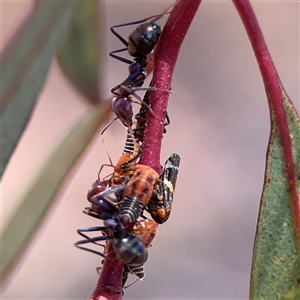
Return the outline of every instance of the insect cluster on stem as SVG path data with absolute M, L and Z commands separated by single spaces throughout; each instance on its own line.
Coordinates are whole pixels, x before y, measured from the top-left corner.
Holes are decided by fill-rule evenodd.
M 75 243 L 76 247 L 107 258 L 109 245 L 114 249 L 117 260 L 124 264 L 122 284 L 122 288 L 132 284 L 126 285 L 127 277 L 130 272 L 138 278 L 133 282 L 145 279 L 144 265 L 148 257 L 148 248 L 157 234 L 158 224 L 162 224 L 167 221 L 170 216 L 180 160 L 179 155 L 175 153 L 170 156 L 165 163 L 160 174 L 149 166 L 139 163 L 139 158 L 143 148 L 143 141 L 146 125 L 147 114 L 152 112 L 149 101 L 149 95 L 156 87 L 141 88 L 146 77 L 147 55 L 153 50 L 159 39 L 161 32 L 160 26 L 156 22 L 163 15 L 159 15 L 134 22 L 118 25 L 111 27 L 112 32 L 127 48 L 111 51 L 110 56 L 129 65 L 129 74 L 126 79 L 111 90 L 114 95 L 113 102 L 113 109 L 116 115 L 116 119 L 120 119 L 127 129 L 125 146 L 118 162 L 114 165 L 110 158 L 110 164 L 103 164 L 98 174 L 98 178 L 92 185 L 88 192 L 87 198 L 91 205 L 83 211 L 88 215 L 103 221 L 103 225 L 79 229 L 77 231 L 84 239 Z M 128 42 L 116 32 L 115 28 L 132 25 L 140 24 L 130 36 Z M 111 175 L 100 179 L 101 171 L 106 166 L 114 167 Z M 126 51 L 135 58 L 132 61 L 115 54 Z M 141 106 L 138 114 L 133 115 L 132 102 L 138 102 Z M 147 90 L 143 99 L 135 93 L 139 90 Z M 145 211 L 149 213 L 153 220 L 144 215 Z M 94 237 L 89 236 L 93 232 L 100 232 Z M 169 125 L 169 118 L 167 114 L 165 125 Z M 102 135 L 112 122 L 102 130 Z M 99 243 L 105 241 L 105 246 Z M 103 246 L 101 250 L 96 247 Z M 97 246 L 91 248 L 92 244 Z

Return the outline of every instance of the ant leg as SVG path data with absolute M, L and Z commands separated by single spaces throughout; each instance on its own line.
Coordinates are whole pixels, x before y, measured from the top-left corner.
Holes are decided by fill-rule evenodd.
M 100 276 L 102 268 L 103 267 L 96 267 L 96 271 L 99 276 Z M 103 265 L 103 260 L 102 263 Z
M 133 91 L 160 91 L 165 92 L 171 94 L 169 93 L 174 93 L 174 90 L 170 89 L 171 90 L 162 89 L 154 87 L 148 87 L 142 88 L 144 87 L 140 87 L 136 86 L 138 87 L 131 87 L 130 89 Z M 124 87 L 122 86 L 123 89 L 127 91 L 129 89 L 128 87 Z
M 88 215 L 89 216 L 102 220 L 102 219 L 97 213 L 93 211 L 91 207 L 86 207 L 82 212 Z
M 174 93 L 174 91 L 172 90 L 158 89 L 160 88 L 150 87 L 145 88 L 139 87 L 132 87 L 131 90 L 131 94 L 141 102 L 138 102 L 134 100 L 132 100 L 132 102 L 138 104 L 146 106 L 151 113 L 154 117 L 156 116 L 152 109 L 151 110 L 151 106 L 141 99 L 141 97 L 137 95 L 134 91 L 139 91 L 146 90 L 147 92 L 156 91 L 160 91 L 170 93 Z M 167 114 L 166 117 L 168 123 L 165 125 L 169 125 L 169 118 Z M 127 90 L 127 88 L 123 88 L 126 90 Z
M 121 84 L 120 84 L 111 89 L 111 93 L 117 96 L 122 96 L 120 93 L 114 92 L 120 88 Z
M 83 241 L 79 241 L 74 244 L 76 247 L 82 250 L 84 250 L 100 256 L 105 258 L 105 255 L 101 252 L 85 247 L 81 246 L 81 244 L 90 243 L 90 242 L 92 243 L 95 241 L 85 240 L 81 240 Z M 101 244 L 96 244 L 99 245 Z
M 81 240 L 75 243 L 74 245 L 78 248 L 104 257 L 106 256 L 101 252 L 97 251 L 93 249 L 87 248 L 80 245 L 84 244 L 93 243 L 97 245 L 99 245 L 104 247 L 106 247 L 96 242 L 101 241 L 105 241 L 109 239 L 108 237 L 104 236 L 100 236 L 91 238 L 82 232 L 84 232 L 100 231 L 106 229 L 106 227 L 100 226 L 102 227 L 98 226 L 96 227 L 92 227 L 80 229 L 77 230 L 78 234 L 79 234 L 85 238 L 85 240 Z
M 98 231 L 102 231 L 106 229 L 108 229 L 104 226 L 95 226 L 93 227 L 88 227 L 80 229 L 77 230 L 77 233 L 82 236 L 88 239 L 92 239 L 83 233 L 85 232 L 91 232 Z
M 126 49 L 124 50 L 127 50 L 128 44 L 128 42 L 118 33 L 113 29 L 115 28 L 127 26 L 132 24 L 121 24 L 119 25 L 115 25 L 110 28 L 111 32 L 126 46 Z
M 101 135 L 102 136 L 106 130 L 110 127 L 112 123 L 118 119 L 118 117 L 114 118 L 112 121 L 111 120 L 107 126 L 106 124 L 106 127 L 102 130 Z M 104 143 L 105 145 L 105 140 Z
M 138 281 L 140 279 L 138 278 L 137 278 L 129 284 L 125 286 L 123 286 L 124 289 L 128 288 Z M 124 285 L 126 282 L 125 280 Z M 127 278 L 126 279 L 127 281 Z
M 115 167 L 111 164 L 103 164 L 103 166 L 102 164 L 98 173 L 98 180 L 100 180 L 100 174 L 104 166 Z M 102 179 L 104 179 L 109 176 L 112 174 L 110 174 L 106 176 Z
M 137 86 L 135 87 L 129 87 L 122 84 L 121 84 L 120 88 L 121 88 L 127 92 L 132 95 L 138 100 L 142 103 L 144 102 L 141 97 L 137 94 L 136 95 L 135 91 L 160 91 L 168 93 L 174 93 L 174 91 L 173 90 L 159 89 L 161 88 L 151 87 L 145 87 L 145 88 Z M 134 103 L 138 103 L 133 100 L 131 101 Z M 146 105 L 145 102 L 143 105 L 147 106 Z
M 144 219 L 144 220 L 148 220 L 148 217 L 147 217 L 142 213 L 140 217 Z M 146 208 L 145 209 L 148 213 L 148 209 Z
M 147 88 L 140 88 L 143 84 L 146 77 L 146 75 L 140 72 L 136 72 L 134 73 L 130 73 L 130 75 L 120 84 L 111 89 L 111 93 L 112 93 L 118 96 L 126 96 L 131 94 L 141 101 L 142 101 L 140 96 L 133 92 L 136 90 L 147 90 Z M 115 91 L 119 90 L 119 92 Z M 140 78 L 137 77 L 141 76 L 140 77 Z
M 135 62 L 132 61 L 117 55 L 115 55 L 115 53 L 119 53 L 122 52 L 127 51 L 127 48 L 123 48 L 121 49 L 115 50 L 109 53 L 109 57 L 110 55 L 111 57 L 127 64 L 131 64 Z
M 110 127 L 112 123 L 118 119 L 118 117 L 117 117 L 113 119 L 102 131 L 100 135 L 105 148 L 110 162 L 110 165 L 113 166 L 112 160 L 109 153 L 108 148 L 105 141 L 103 137 L 104 132 Z M 104 165 L 102 165 L 98 173 L 98 179 L 99 177 L 100 173 Z

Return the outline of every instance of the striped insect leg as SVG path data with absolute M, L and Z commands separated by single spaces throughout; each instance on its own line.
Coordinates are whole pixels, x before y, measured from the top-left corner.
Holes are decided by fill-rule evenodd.
M 129 267 L 130 271 L 135 275 L 141 280 L 144 280 L 145 278 L 145 273 L 144 264 L 141 265 Z

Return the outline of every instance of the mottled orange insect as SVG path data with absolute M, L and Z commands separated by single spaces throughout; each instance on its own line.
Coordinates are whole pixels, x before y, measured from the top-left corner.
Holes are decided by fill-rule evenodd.
M 137 223 L 135 227 L 131 233 L 139 236 L 142 242 L 146 248 L 150 247 L 152 242 L 156 236 L 157 235 L 159 223 L 158 225 L 154 220 L 148 219 L 144 219 L 146 220 L 141 220 L 141 221 Z
M 147 205 L 152 195 L 153 189 L 156 182 L 159 178 L 159 174 L 154 170 L 151 167 L 139 164 L 137 164 L 136 169 L 134 173 L 126 185 L 122 195 L 119 203 L 120 215 L 120 220 L 124 223 L 128 223 L 135 222 L 142 213 L 143 210 Z

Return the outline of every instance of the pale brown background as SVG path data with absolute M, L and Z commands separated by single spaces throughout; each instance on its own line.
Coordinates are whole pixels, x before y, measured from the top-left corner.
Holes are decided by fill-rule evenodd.
M 162 163 L 173 152 L 180 154 L 182 159 L 173 209 L 170 220 L 160 228 L 158 236 L 150 252 L 150 257 L 146 265 L 146 281 L 137 283 L 126 291 L 124 299 L 246 299 L 248 295 L 252 249 L 260 197 L 263 183 L 266 150 L 269 132 L 268 107 L 260 74 L 245 32 L 231 1 L 203 1 L 182 47 L 172 84 L 176 93 L 170 96 L 168 112 L 171 118 L 171 124 L 163 141 Z M 97 139 L 61 193 L 59 204 L 53 210 L 3 295 L 4 299 L 83 299 L 88 297 L 94 289 L 97 279 L 95 268 L 101 263 L 99 257 L 76 249 L 72 244 L 80 238 L 76 232 L 77 228 L 98 224 L 96 220 L 88 217 L 80 212 L 87 205 L 86 193 L 91 183 L 95 180 L 100 165 L 108 161 L 101 139 Z M 35 113 L 7 170 L 2 184 L 2 215 L 6 222 L 13 203 L 20 195 L 50 151 L 87 109 L 85 102 L 72 88 L 54 62 Z M 299 1 L 254 1 L 253 5 L 266 39 L 270 51 L 287 92 L 299 111 Z M 107 30 L 112 25 L 136 20 L 159 13 L 169 6 L 170 2 L 140 1 L 103 2 L 104 28 L 101 40 L 104 45 L 105 72 L 103 76 L 103 98 L 109 97 L 111 88 L 122 81 L 127 74 L 127 66 L 108 57 L 108 52 L 121 47 L 120 42 Z M 5 2 L 1 1 L 2 48 L 22 18 L 31 8 L 31 2 Z M 120 123 L 116 124 L 107 131 L 105 138 L 114 161 L 119 157 L 124 143 L 125 131 Z M 122 32 L 126 38 L 132 28 L 125 28 Z

